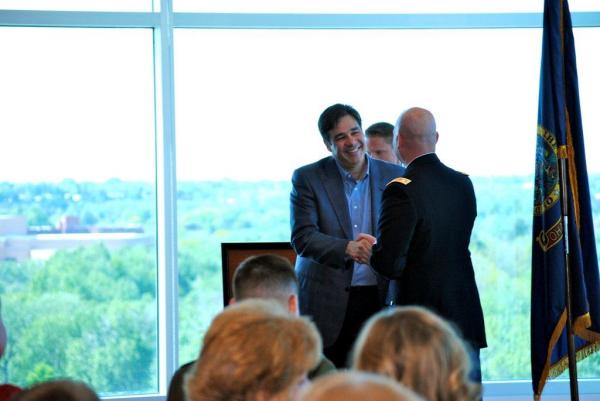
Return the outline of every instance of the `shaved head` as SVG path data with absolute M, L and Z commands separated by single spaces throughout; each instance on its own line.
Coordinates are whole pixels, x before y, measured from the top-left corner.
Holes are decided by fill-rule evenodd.
M 398 119 L 395 127 L 396 141 L 396 147 L 402 162 L 406 165 L 416 158 L 424 154 L 435 152 L 435 148 L 438 138 L 435 119 L 432 113 L 425 109 L 418 107 L 413 107 L 403 112 Z
M 405 135 L 421 142 L 435 144 L 436 123 L 433 114 L 427 110 L 418 107 L 414 107 L 405 111 L 399 118 L 399 132 L 401 135 Z

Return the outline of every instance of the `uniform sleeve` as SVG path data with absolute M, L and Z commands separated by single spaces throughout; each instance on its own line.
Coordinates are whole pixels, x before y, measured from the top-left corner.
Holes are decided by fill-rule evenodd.
M 387 279 L 398 279 L 406 265 L 408 251 L 417 221 L 417 213 L 403 183 L 392 183 L 383 191 L 382 201 L 377 233 L 377 244 L 374 248 L 371 263 L 372 268 Z
M 290 198 L 291 243 L 297 254 L 303 257 L 309 258 L 320 264 L 336 268 L 344 268 L 346 264 L 346 256 L 345 251 L 349 240 L 330 235 L 322 231 L 324 223 L 320 221 L 318 195 L 306 176 L 297 171 L 292 176 L 292 190 Z

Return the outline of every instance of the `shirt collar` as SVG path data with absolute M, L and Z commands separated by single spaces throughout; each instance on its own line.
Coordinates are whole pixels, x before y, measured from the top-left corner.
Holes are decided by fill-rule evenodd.
M 343 178 L 348 180 L 355 181 L 356 181 L 352 176 L 350 172 L 343 167 L 335 157 L 334 158 L 335 162 L 338 169 Z M 365 155 L 366 163 L 366 171 L 365 175 L 362 180 L 366 179 L 369 175 L 370 167 L 370 157 L 367 155 Z
M 405 168 L 408 168 L 412 163 L 418 159 L 422 158 L 424 156 L 431 154 L 435 154 L 435 152 L 427 152 L 429 153 L 425 153 L 418 156 L 405 166 Z

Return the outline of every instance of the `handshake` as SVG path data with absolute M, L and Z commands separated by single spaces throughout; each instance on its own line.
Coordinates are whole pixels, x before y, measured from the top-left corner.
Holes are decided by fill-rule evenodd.
M 370 234 L 360 233 L 357 239 L 349 241 L 349 242 L 346 248 L 346 254 L 356 262 L 363 264 L 369 264 L 372 252 L 372 248 L 376 243 L 376 238 Z

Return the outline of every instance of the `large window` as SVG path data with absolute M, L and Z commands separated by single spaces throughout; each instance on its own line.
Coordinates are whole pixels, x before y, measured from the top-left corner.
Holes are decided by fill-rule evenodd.
M 289 241 L 289 180 L 294 169 L 328 155 L 315 124 L 323 108 L 340 101 L 354 105 L 362 115 L 364 128 L 377 121 L 394 122 L 401 110 L 418 104 L 434 111 L 440 134 L 438 152 L 442 161 L 472 176 L 478 200 L 478 214 L 471 249 L 486 320 L 489 347 L 482 354 L 486 395 L 531 395 L 529 352 L 529 317 L 531 226 L 541 40 L 541 1 L 461 1 L 443 5 L 438 1 L 308 2 L 291 1 L 184 0 L 104 2 L 48 1 L 0 0 L 0 99 L 2 143 L 0 150 L 0 296 L 10 336 L 8 352 L 0 362 L 0 380 L 25 385 L 47 378 L 69 376 L 88 381 L 104 396 L 143 394 L 154 401 L 163 396 L 173 368 L 196 357 L 205 329 L 222 306 L 220 243 L 236 241 Z M 600 60 L 596 56 L 600 35 L 600 11 L 595 0 L 570 0 L 574 15 L 581 99 L 597 243 L 600 250 L 600 148 L 598 105 Z M 600 378 L 600 355 L 579 363 L 580 378 Z M 547 388 L 556 394 L 569 390 L 565 383 Z M 62 11 L 57 13 L 14 11 L 20 8 Z
M 216 282 L 219 277 L 217 251 L 219 241 L 289 241 L 289 179 L 294 168 L 327 155 L 316 126 L 318 115 L 327 106 L 338 101 L 353 104 L 362 114 L 365 127 L 377 121 L 394 122 L 402 110 L 414 105 L 426 106 L 436 114 L 440 136 L 438 152 L 443 161 L 472 176 L 478 197 L 478 216 L 471 247 L 487 324 L 490 347 L 482 353 L 484 380 L 525 380 L 530 377 L 529 346 L 530 249 L 537 98 L 541 37 L 540 29 L 510 29 L 501 30 L 383 30 L 367 31 L 345 30 L 248 30 L 184 30 L 175 32 L 177 90 L 179 191 L 186 195 L 179 200 L 180 252 L 194 244 L 212 247 L 213 252 L 196 252 L 201 277 L 212 271 Z M 594 88 L 600 88 L 600 81 L 594 74 L 600 66 L 592 57 L 580 57 L 582 103 L 594 106 Z M 596 154 L 600 141 L 589 134 L 587 146 L 593 194 L 600 198 L 600 165 Z M 190 321 L 189 300 L 204 296 L 219 299 L 220 287 L 182 294 L 182 323 Z M 579 54 L 593 54 L 593 43 L 600 39 L 600 29 L 578 31 Z M 600 373 L 595 362 L 581 364 L 581 377 L 592 377 Z M 592 128 L 600 122 L 592 112 L 585 113 L 585 122 Z M 193 358 L 183 346 L 181 356 L 185 360 Z M 190 340 L 188 333 L 181 331 L 183 345 Z
M 9 348 L 0 362 L 0 381 L 26 385 L 56 377 L 74 377 L 88 382 L 104 395 L 117 394 L 152 393 L 157 391 L 156 224 L 152 33 L 148 30 L 117 30 L 26 28 L 1 28 L 0 33 L 0 85 L 2 92 L 0 99 L 2 143 L 0 150 L 0 291 L 3 315 L 9 332 Z

